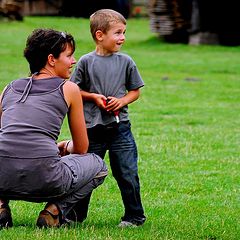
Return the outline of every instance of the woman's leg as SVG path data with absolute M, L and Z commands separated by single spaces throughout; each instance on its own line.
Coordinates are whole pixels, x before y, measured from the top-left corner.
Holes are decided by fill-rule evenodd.
M 37 227 L 56 227 L 68 222 L 67 216 L 71 211 L 74 207 L 83 201 L 88 200 L 85 205 L 88 207 L 91 192 L 101 184 L 103 183 L 104 179 L 107 175 L 107 169 L 105 164 L 103 160 L 98 156 L 94 154 L 85 154 L 81 155 L 77 154 L 69 154 L 71 155 L 64 156 L 61 161 L 71 169 L 72 175 L 71 183 L 72 182 L 71 187 L 66 194 L 65 197 L 52 201 L 48 203 L 43 211 L 41 211 L 37 221 Z M 78 218 L 80 219 L 87 214 L 87 210 L 83 209 L 83 213 L 78 213 L 80 217 Z
M 65 164 L 69 166 L 72 172 L 73 176 L 73 183 L 71 188 L 67 196 L 55 202 L 58 207 L 63 215 L 63 218 L 66 218 L 68 214 L 75 206 L 79 212 L 81 208 L 79 204 L 82 203 L 81 202 L 85 204 L 82 209 L 82 213 L 78 213 L 79 217 L 77 218 L 84 220 L 86 216 L 89 202 L 92 191 L 96 188 L 103 183 L 104 179 L 107 175 L 107 168 L 104 162 L 98 155 L 93 154 L 89 154 L 79 155 L 73 154 L 65 157 L 62 160 Z
M 92 192 L 91 192 L 84 198 L 79 200 L 73 208 L 67 215 L 66 218 L 69 220 L 76 222 L 83 222 L 87 217 L 89 205 Z

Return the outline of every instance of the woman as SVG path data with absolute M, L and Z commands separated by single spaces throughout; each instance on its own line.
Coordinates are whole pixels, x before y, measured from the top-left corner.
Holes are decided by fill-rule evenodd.
M 0 227 L 9 227 L 13 226 L 9 203 L 11 199 L 39 202 L 48 202 L 45 207 L 40 213 L 37 222 L 37 227 L 56 227 L 68 222 L 68 215 L 72 218 L 74 209 L 77 205 L 91 194 L 92 190 L 102 183 L 107 173 L 106 165 L 101 158 L 93 154 L 87 154 L 88 142 L 83 110 L 81 93 L 77 85 L 69 81 L 63 80 L 70 77 L 72 67 L 76 62 L 73 55 L 75 48 L 75 42 L 72 35 L 50 29 L 36 29 L 27 39 L 24 55 L 30 66 L 31 77 L 18 79 L 6 86 L 0 98 L 0 166 Z M 60 132 L 61 126 L 67 114 L 72 140 L 56 143 Z

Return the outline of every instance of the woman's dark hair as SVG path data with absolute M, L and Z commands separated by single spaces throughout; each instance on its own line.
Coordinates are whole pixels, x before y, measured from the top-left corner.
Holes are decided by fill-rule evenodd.
M 61 52 L 65 51 L 67 44 L 71 44 L 70 45 L 72 49 L 72 54 L 75 50 L 75 41 L 72 35 L 67 33 L 61 32 L 51 29 L 35 29 L 32 33 L 27 39 L 26 46 L 24 50 L 24 56 L 27 60 L 29 64 L 31 74 L 38 72 L 46 65 L 47 59 L 49 54 L 53 54 L 54 58 L 58 58 Z

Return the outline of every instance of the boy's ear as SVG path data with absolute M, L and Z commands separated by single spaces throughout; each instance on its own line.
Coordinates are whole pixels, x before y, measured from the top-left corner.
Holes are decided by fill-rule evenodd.
M 97 30 L 95 34 L 95 36 L 98 41 L 102 41 L 103 33 L 101 30 Z

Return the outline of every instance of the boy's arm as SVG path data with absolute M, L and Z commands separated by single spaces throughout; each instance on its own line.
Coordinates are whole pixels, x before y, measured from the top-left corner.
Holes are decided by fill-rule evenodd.
M 120 109 L 126 105 L 127 105 L 135 101 L 139 98 L 140 94 L 140 89 L 136 89 L 134 90 L 130 90 L 124 97 L 120 98 L 113 97 L 109 96 L 107 97 L 108 101 L 106 108 L 107 111 L 116 111 Z
M 90 93 L 83 90 L 81 90 L 82 97 L 84 101 L 91 101 L 95 103 L 99 108 L 105 109 L 105 104 L 104 104 L 107 99 L 104 95 L 95 93 Z

